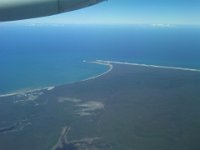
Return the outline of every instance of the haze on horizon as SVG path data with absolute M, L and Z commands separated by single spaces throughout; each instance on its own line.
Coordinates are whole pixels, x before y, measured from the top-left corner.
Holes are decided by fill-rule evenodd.
M 146 0 L 109 0 L 96 5 L 82 9 L 53 16 L 34 19 L 25 20 L 21 21 L 17 21 L 17 23 L 34 23 L 67 24 L 173 24 L 200 25 L 200 0 L 150 0 L 152 1 Z

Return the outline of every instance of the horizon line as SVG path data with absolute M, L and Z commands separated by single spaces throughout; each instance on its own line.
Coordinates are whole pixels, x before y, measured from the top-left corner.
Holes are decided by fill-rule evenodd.
M 48 26 L 46 25 L 53 26 L 59 26 L 76 25 L 122 25 L 139 26 L 144 26 L 161 27 L 167 27 L 184 26 L 193 26 L 200 27 L 200 24 L 192 24 L 186 23 L 188 24 L 180 23 L 136 23 L 118 22 L 55 22 L 47 21 L 49 22 L 44 21 L 40 22 L 36 22 L 31 20 L 23 20 L 19 21 L 15 21 L 5 22 L 0 22 L 0 26 L 7 25 L 5 26 L 10 25 L 10 26 L 14 25 L 29 26 Z

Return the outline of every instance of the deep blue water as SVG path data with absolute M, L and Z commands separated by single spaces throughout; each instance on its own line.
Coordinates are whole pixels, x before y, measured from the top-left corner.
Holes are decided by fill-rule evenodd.
M 200 69 L 200 28 L 198 27 L 177 26 L 168 28 L 145 26 L 137 26 L 97 25 L 78 25 L 56 26 L 40 26 L 36 27 L 32 26 L 8 25 L 10 26 L 0 25 L 0 94 L 26 89 L 31 89 L 54 85 L 58 85 L 77 81 L 100 73 L 106 70 L 108 67 L 92 64 L 82 63 L 83 60 L 93 60 L 100 59 L 120 61 L 125 61 L 158 65 L 175 66 L 181 67 L 198 68 Z

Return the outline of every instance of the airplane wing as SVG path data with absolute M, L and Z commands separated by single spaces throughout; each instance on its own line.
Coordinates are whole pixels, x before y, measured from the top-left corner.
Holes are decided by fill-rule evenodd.
M 33 18 L 37 17 L 48 16 L 61 13 L 78 9 L 90 6 L 98 3 L 103 1 L 105 0 L 0 0 L 0 21 L 6 21 L 19 20 Z

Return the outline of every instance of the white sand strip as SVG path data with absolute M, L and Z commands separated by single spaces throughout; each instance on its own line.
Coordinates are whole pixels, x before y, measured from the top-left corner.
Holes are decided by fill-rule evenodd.
M 109 69 L 105 72 L 101 74 L 87 78 L 88 79 L 81 80 L 82 82 L 90 80 L 95 79 L 104 75 L 108 73 L 113 69 L 113 65 L 110 63 L 105 62 L 101 61 L 103 62 L 95 61 L 91 61 L 93 62 L 86 62 L 89 63 L 93 63 L 101 65 L 105 65 L 109 67 Z M 85 62 L 87 61 L 82 61 Z
M 51 87 L 47 87 L 41 88 L 30 90 L 24 90 L 11 93 L 5 94 L 0 95 L 0 99 L 2 97 L 6 97 L 18 95 L 25 95 L 25 94 L 39 91 L 44 90 L 48 90 L 49 91 L 54 89 L 56 87 L 52 86 Z
M 180 67 L 166 66 L 151 65 L 144 64 L 132 63 L 126 62 L 112 61 L 98 60 L 95 61 L 99 63 L 112 64 L 118 64 L 131 65 L 135 66 L 150 67 L 154 68 L 167 69 L 180 70 L 185 71 L 200 72 L 200 70 L 198 69 L 186 68 Z

